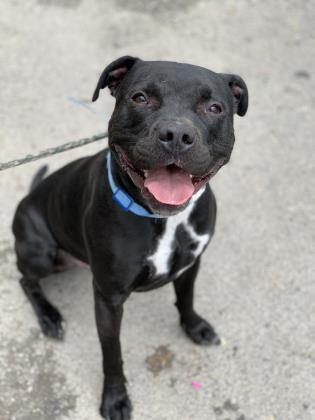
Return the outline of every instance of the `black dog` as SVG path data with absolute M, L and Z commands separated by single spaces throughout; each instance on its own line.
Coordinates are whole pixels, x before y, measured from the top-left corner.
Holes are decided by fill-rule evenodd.
M 77 263 L 89 264 L 93 274 L 96 322 L 103 353 L 104 387 L 100 414 L 111 420 L 126 420 L 131 418 L 131 405 L 126 389 L 119 335 L 124 303 L 132 291 L 150 290 L 172 281 L 174 285 L 181 325 L 188 336 L 196 343 L 219 344 L 219 339 L 211 325 L 195 312 L 193 306 L 193 289 L 201 255 L 214 232 L 216 213 L 216 203 L 207 181 L 229 160 L 234 143 L 233 114 L 245 115 L 248 104 L 248 93 L 244 81 L 236 75 L 219 74 L 197 66 L 167 62 L 149 62 L 127 56 L 112 62 L 102 73 L 93 97 L 94 102 L 98 97 L 99 91 L 107 86 L 117 102 L 109 124 L 109 149 L 90 157 L 76 160 L 44 179 L 45 167 L 35 176 L 30 193 L 19 204 L 13 223 L 18 268 L 22 274 L 21 284 L 35 311 L 44 334 L 59 339 L 63 335 L 62 318 L 59 312 L 45 297 L 40 286 L 40 279 L 52 273 L 66 269 Z

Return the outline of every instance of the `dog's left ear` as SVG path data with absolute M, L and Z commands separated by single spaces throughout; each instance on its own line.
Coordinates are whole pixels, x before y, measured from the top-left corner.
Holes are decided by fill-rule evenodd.
M 108 86 L 111 92 L 112 96 L 115 96 L 116 89 L 123 78 L 136 62 L 141 60 L 135 57 L 129 56 L 123 56 L 110 64 L 105 68 L 101 75 L 93 95 L 92 102 L 96 101 L 98 98 L 100 89 L 103 89 Z
M 219 74 L 228 84 L 234 99 L 234 110 L 239 116 L 243 116 L 246 114 L 248 107 L 248 90 L 246 85 L 244 81 L 240 76 L 231 74 Z

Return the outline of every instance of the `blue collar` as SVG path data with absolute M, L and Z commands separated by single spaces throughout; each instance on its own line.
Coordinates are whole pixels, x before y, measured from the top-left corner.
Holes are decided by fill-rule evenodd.
M 110 150 L 107 154 L 107 172 L 109 184 L 113 194 L 112 195 L 113 200 L 126 212 L 131 212 L 139 216 L 153 218 L 163 218 L 165 217 L 158 214 L 153 214 L 140 205 L 135 202 L 132 197 L 123 190 L 117 186 L 114 180 L 112 175 L 111 164 L 111 155 Z

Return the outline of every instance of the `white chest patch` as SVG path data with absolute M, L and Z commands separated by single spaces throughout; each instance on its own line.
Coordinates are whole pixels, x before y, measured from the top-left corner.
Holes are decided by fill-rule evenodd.
M 181 225 L 196 245 L 195 249 L 191 251 L 192 255 L 196 258 L 201 254 L 210 239 L 210 235 L 206 234 L 200 235 L 196 233 L 194 229 L 189 223 L 189 217 L 195 206 L 195 200 L 182 212 L 177 215 L 169 217 L 166 222 L 165 230 L 159 241 L 155 252 L 147 258 L 153 265 L 155 269 L 155 276 L 165 275 L 169 273 L 170 263 L 175 246 L 175 235 L 177 228 Z M 176 274 L 177 277 L 190 267 L 193 263 L 193 262 L 188 265 L 180 269 Z

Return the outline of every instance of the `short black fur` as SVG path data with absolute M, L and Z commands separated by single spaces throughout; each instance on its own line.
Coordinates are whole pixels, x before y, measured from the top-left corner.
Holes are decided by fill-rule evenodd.
M 61 313 L 46 299 L 39 281 L 50 274 L 65 270 L 75 265 L 89 264 L 93 275 L 96 322 L 103 354 L 104 385 L 100 413 L 109 420 L 127 420 L 131 418 L 131 402 L 127 394 L 119 336 L 123 312 L 123 304 L 132 292 L 149 290 L 171 281 L 174 285 L 181 326 L 194 343 L 219 344 L 219 339 L 211 325 L 198 315 L 193 308 L 193 289 L 201 257 L 194 255 L 197 245 L 180 224 L 174 233 L 168 274 L 158 275 L 148 256 L 156 251 L 160 238 L 164 235 L 168 218 L 181 214 L 191 204 L 172 205 L 159 202 L 142 184 L 145 171 L 169 165 L 189 173 L 196 184 L 196 193 L 229 160 L 234 143 L 233 114 L 245 115 L 248 104 L 248 95 L 245 83 L 239 76 L 218 74 L 197 66 L 168 62 L 148 62 L 127 55 L 112 63 L 103 71 L 92 99 L 97 100 L 100 90 L 108 86 L 117 101 L 109 125 L 109 145 L 113 159 L 112 171 L 115 182 L 148 210 L 166 216 L 161 219 L 141 217 L 123 211 L 113 200 L 104 165 L 107 150 L 71 163 L 42 180 L 46 169 L 41 170 L 34 179 L 31 190 L 18 206 L 13 223 L 18 268 L 22 274 L 21 285 L 36 312 L 43 334 L 60 339 L 64 333 Z M 213 235 L 216 216 L 215 197 L 207 185 L 204 192 L 195 203 L 189 219 L 190 225 L 198 235 Z

